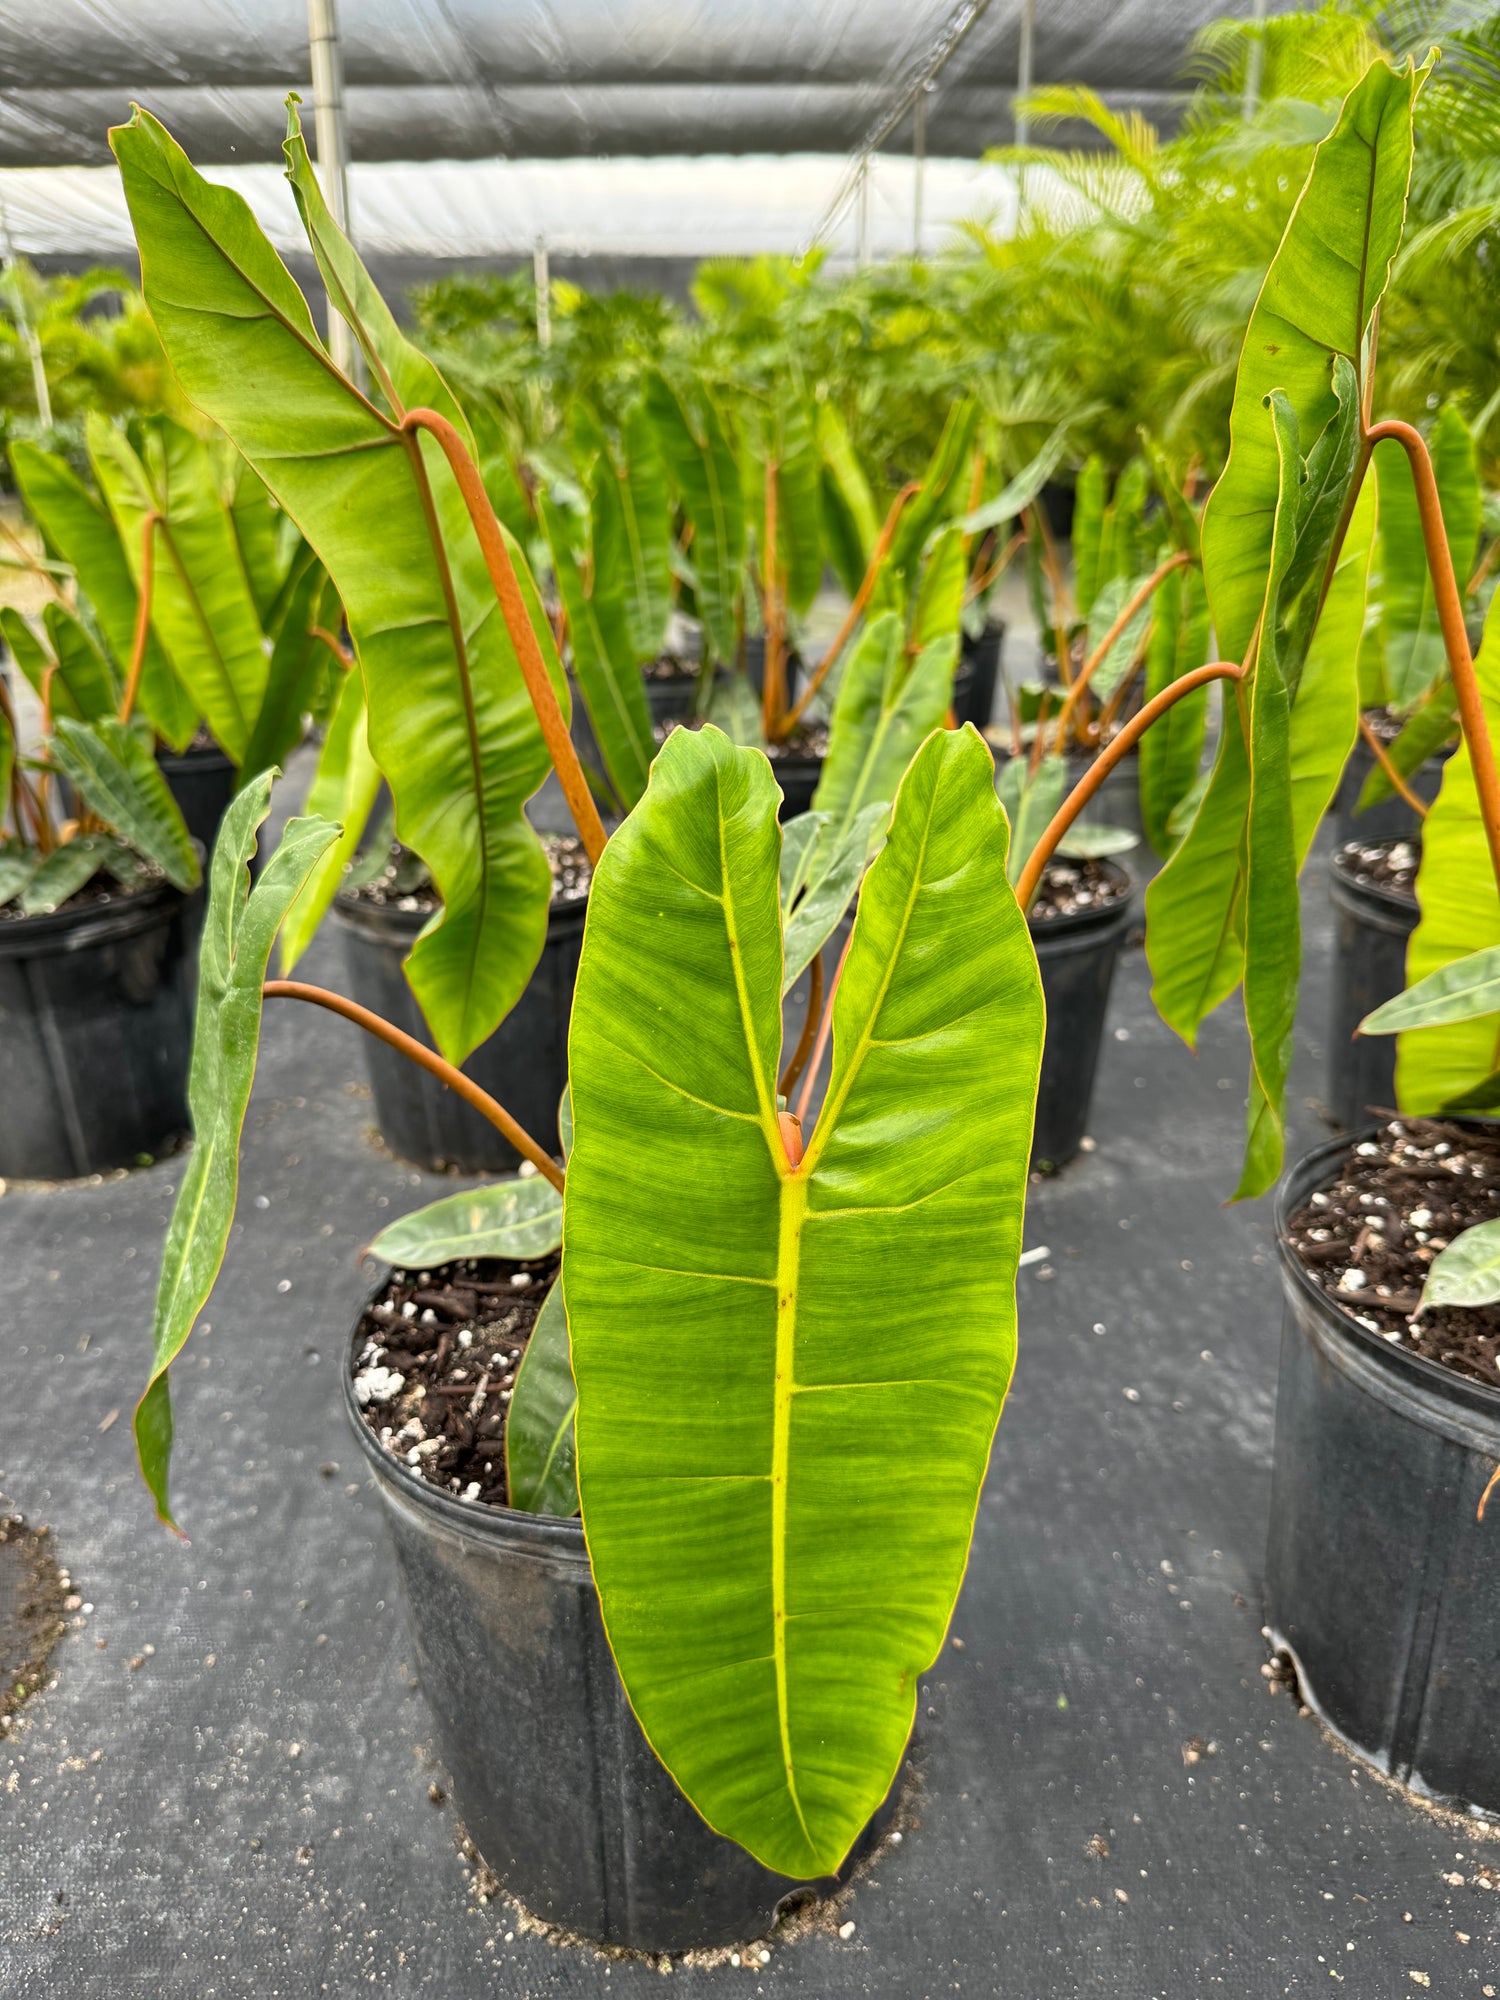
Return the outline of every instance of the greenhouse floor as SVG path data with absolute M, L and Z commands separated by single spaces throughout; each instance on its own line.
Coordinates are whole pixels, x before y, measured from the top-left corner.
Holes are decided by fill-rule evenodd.
M 1481 1995 L 1500 1985 L 1500 1847 L 1484 1829 L 1424 1811 L 1342 1755 L 1264 1676 L 1260 1608 L 1280 1307 L 1267 1203 L 1222 1208 L 1235 1175 L 1246 1052 L 1227 1010 L 1192 1059 L 1154 1019 L 1140 950 L 1121 964 L 1087 1155 L 1032 1196 L 1027 1240 L 1050 1254 L 1021 1274 L 1021 1363 L 996 1449 L 953 1639 L 923 1688 L 916 1823 L 855 1887 L 833 1923 L 769 1942 L 746 1966 L 677 1964 L 672 1985 L 693 1994 L 1147 2000 L 1321 1993 Z M 355 1252 L 383 1223 L 445 1190 L 376 1150 L 355 1033 L 315 1010 L 274 1007 L 248 1124 L 239 1222 L 205 1337 L 177 1370 L 177 1502 L 191 1545 L 157 1528 L 134 1472 L 129 1415 L 142 1378 L 158 1248 L 178 1170 L 172 1163 L 97 1186 L 9 1191 L 0 1202 L 0 1265 L 7 1279 L 0 1497 L 50 1535 L 85 1604 L 55 1655 L 56 1676 L 0 1738 L 0 1993 L 217 2000 L 335 1995 L 525 1996 L 659 1992 L 661 1971 L 529 1932 L 504 1896 L 478 1901 L 412 1672 L 384 1524 L 334 1393 L 338 1353 L 365 1285 Z M 1298 1145 L 1315 1139 L 1330 916 L 1316 859 L 1308 886 L 1308 990 L 1293 1098 Z M 336 949 L 322 940 L 307 975 L 339 981 Z

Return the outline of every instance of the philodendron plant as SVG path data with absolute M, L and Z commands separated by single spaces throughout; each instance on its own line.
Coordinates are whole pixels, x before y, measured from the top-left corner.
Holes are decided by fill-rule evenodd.
M 252 892 L 245 877 L 272 774 L 253 776 L 229 809 L 214 857 L 190 1092 L 196 1137 L 170 1224 L 155 1314 L 153 1372 L 135 1419 L 142 1468 L 166 1520 L 172 1425 L 168 1372 L 208 1297 L 226 1251 L 264 996 L 302 997 L 340 1012 L 401 1049 L 490 1117 L 538 1172 L 399 1223 L 378 1246 L 391 1256 L 537 1255 L 562 1234 L 562 1272 L 512 1404 L 511 1500 L 568 1512 L 576 1489 L 605 1623 L 626 1690 L 652 1744 L 708 1823 L 796 1878 L 833 1872 L 889 1787 L 911 1728 L 919 1676 L 937 1654 L 961 1579 L 987 1457 L 1013 1363 L 1017 1266 L 1043 1024 L 1037 964 L 1007 866 L 1009 830 L 983 739 L 902 708 L 910 627 L 897 609 L 872 620 L 846 675 L 848 757 L 830 762 L 827 806 L 784 835 L 768 759 L 711 727 L 675 731 L 655 759 L 644 794 L 607 843 L 565 725 L 566 688 L 523 561 L 494 517 L 461 411 L 439 374 L 405 343 L 320 198 L 293 116 L 288 169 L 324 279 L 367 356 L 368 394 L 334 370 L 302 296 L 237 195 L 204 182 L 156 119 L 140 112 L 112 135 L 139 241 L 146 297 L 182 388 L 230 437 L 309 540 L 343 600 L 368 705 L 370 751 L 394 793 L 398 831 L 428 859 L 446 906 L 412 964 L 443 1055 L 335 994 L 264 977 L 276 932 L 338 840 L 338 825 L 315 814 L 292 821 Z M 552 756 L 594 868 L 570 1031 L 565 1171 L 453 1064 L 514 998 L 539 945 L 538 849 L 521 812 Z M 782 1001 L 797 966 L 815 958 L 857 887 L 859 904 L 836 980 L 782 1068 Z M 1200 682 L 1202 669 L 1146 706 L 1134 733 Z M 831 1035 L 831 1080 L 814 1118 L 810 1084 Z M 1066 829 L 1065 804 L 1029 865 Z

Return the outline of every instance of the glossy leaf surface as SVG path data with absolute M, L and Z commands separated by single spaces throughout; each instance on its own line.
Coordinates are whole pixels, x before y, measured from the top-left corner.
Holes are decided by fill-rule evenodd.
M 282 976 L 289 976 L 318 929 L 362 844 L 382 779 L 368 748 L 366 707 L 362 680 L 356 671 L 344 676 L 339 702 L 324 739 L 305 805 L 308 814 L 339 822 L 340 836 L 320 858 L 281 926 L 279 956 Z
M 746 545 L 745 507 L 739 468 L 713 399 L 703 390 L 685 397 L 659 373 L 648 377 L 645 406 L 687 516 L 693 527 L 692 560 L 699 611 L 713 658 L 728 666 L 737 658 L 741 621 L 742 572 Z
M 869 622 L 843 672 L 830 724 L 828 749 L 813 803 L 814 810 L 831 814 L 837 827 L 844 828 L 871 802 L 893 800 L 901 777 L 922 741 L 944 721 L 951 700 L 958 641 L 954 633 L 923 649 L 913 661 L 906 657 L 900 614 L 886 611 Z
M 1500 1220 L 1492 1220 L 1463 1230 L 1432 1262 L 1422 1291 L 1419 1311 L 1444 1306 L 1474 1308 L 1500 1301 Z
M 199 956 L 198 997 L 188 1095 L 195 1135 L 193 1150 L 183 1164 L 165 1245 L 153 1320 L 153 1356 L 149 1383 L 135 1413 L 135 1434 L 142 1472 L 162 1520 L 173 1526 L 167 1494 L 173 1419 L 167 1370 L 184 1344 L 219 1275 L 233 1218 L 239 1178 L 239 1144 L 258 1052 L 263 983 L 276 929 L 318 858 L 337 835 L 338 827 L 314 818 L 291 819 L 254 889 L 247 894 L 249 861 L 269 806 L 272 773 L 250 779 L 233 800 L 223 819 L 214 852 Z
M 567 1518 L 579 1512 L 574 1423 L 578 1397 L 570 1360 L 568 1324 L 561 1278 L 551 1288 L 534 1325 L 514 1383 L 505 1426 L 506 1481 L 508 1505 L 523 1511 Z
M 785 826 L 780 872 L 780 898 L 784 937 L 783 995 L 788 992 L 837 927 L 883 839 L 889 804 L 878 800 L 860 809 L 842 828 L 829 815 L 811 812 L 799 816 Z
M 1368 1035 L 1390 1034 L 1413 1028 L 1437 1026 L 1500 1013 L 1500 945 L 1488 947 L 1438 968 L 1369 1014 L 1359 1024 L 1359 1033 Z
M 543 1257 L 561 1247 L 563 1199 L 541 1174 L 500 1178 L 432 1203 L 390 1224 L 370 1245 L 367 1253 L 402 1269 L 428 1269 L 464 1258 L 497 1257 L 520 1260 Z
M 1205 687 L 1180 699 L 1144 734 L 1139 745 L 1139 785 L 1142 822 L 1148 840 L 1159 856 L 1165 858 L 1176 843 L 1169 829 L 1172 815 L 1195 781 L 1203 751 L 1209 690 Z M 1202 571 L 1194 565 L 1167 578 L 1157 592 L 1155 620 L 1146 659 L 1144 698 L 1153 699 L 1175 680 L 1207 661 L 1211 629 Z
M 990 1442 L 1013 1362 L 1014 1288 L 1043 1022 L 1035 956 L 1005 875 L 1006 829 L 985 744 L 972 729 L 930 736 L 901 783 L 888 842 L 867 876 L 834 1011 L 833 1069 L 827 1101 L 796 1173 L 789 1169 L 776 1116 L 782 965 L 775 788 L 764 760 L 712 731 L 673 733 L 657 760 L 645 801 L 612 839 L 594 879 L 570 1033 L 574 1142 L 565 1201 L 564 1276 L 578 1390 L 578 1476 L 586 1534 L 609 1638 L 635 1713 L 664 1762 L 707 1820 L 771 1867 L 802 1878 L 835 1868 L 891 1783 L 912 1725 L 918 1677 L 940 1648 L 962 1572 Z

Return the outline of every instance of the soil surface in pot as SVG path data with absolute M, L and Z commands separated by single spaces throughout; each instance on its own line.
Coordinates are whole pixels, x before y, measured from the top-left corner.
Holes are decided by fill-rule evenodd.
M 161 869 L 141 858 L 137 858 L 139 873 L 135 879 L 124 883 L 108 869 L 103 869 L 79 890 L 51 910 L 30 913 L 30 915 L 49 915 L 95 908 L 102 909 L 155 889 L 164 879 Z M 28 913 L 24 912 L 18 898 L 0 906 L 0 922 L 26 920 Z
M 696 664 L 670 654 L 664 654 L 642 668 L 643 677 L 649 682 L 696 681 L 698 669 Z
M 358 862 L 353 873 L 362 878 L 346 883 L 343 893 L 359 902 L 411 912 L 431 914 L 440 904 L 424 863 L 411 851 L 394 842 L 383 866 L 373 875 L 365 876 Z M 581 840 L 576 834 L 539 833 L 539 837 L 553 874 L 552 907 L 582 900 L 588 895 L 592 869 Z
M 798 723 L 790 735 L 782 741 L 767 745 L 767 754 L 773 765 L 781 758 L 821 758 L 827 756 L 829 729 L 826 722 L 803 719 Z
M 1438 1119 L 1407 1117 L 1390 1121 L 1370 1140 L 1360 1142 L 1344 1157 L 1336 1183 L 1315 1191 L 1288 1222 L 1290 1244 L 1313 1282 L 1355 1322 L 1398 1346 L 1493 1387 L 1500 1383 L 1500 1305 L 1470 1308 L 1438 1307 L 1412 1321 L 1431 1260 L 1465 1228 L 1500 1217 L 1500 1133 L 1472 1129 Z
M 434 1486 L 467 1500 L 500 1506 L 507 1502 L 504 1456 L 505 1422 L 516 1376 L 538 1314 L 560 1266 L 556 1252 L 545 1258 L 521 1263 L 500 1259 L 465 1260 L 423 1272 L 396 1271 L 363 1316 L 355 1349 L 354 1387 L 366 1424 L 390 1456 Z
M 1121 900 L 1130 892 L 1129 878 L 1120 870 L 1097 858 L 1075 860 L 1053 859 L 1045 869 L 1029 914 L 1030 922 L 1043 923 Z
M 1419 845 L 1408 839 L 1372 843 L 1349 842 L 1334 852 L 1333 865 L 1341 876 L 1358 886 L 1383 889 L 1399 894 L 1414 895 L 1414 885 L 1421 857 Z

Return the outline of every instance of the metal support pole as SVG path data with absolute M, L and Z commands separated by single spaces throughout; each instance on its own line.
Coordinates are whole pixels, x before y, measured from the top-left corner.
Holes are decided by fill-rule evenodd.
M 1248 48 L 1242 107 L 1242 115 L 1247 122 L 1255 116 L 1259 106 L 1264 66 L 1264 26 L 1266 15 L 1266 0 L 1253 0 L 1251 15 L 1252 30 Z
M 336 0 L 308 0 L 309 41 L 318 173 L 325 200 L 338 227 L 352 237 L 349 209 L 342 59 L 338 30 Z M 334 362 L 345 374 L 355 377 L 359 359 L 353 335 L 330 301 L 328 308 L 328 348 Z
M 550 310 L 550 263 L 546 237 L 539 233 L 534 240 L 533 259 L 536 329 L 538 344 L 544 350 L 550 348 L 552 341 Z
M 856 266 L 862 270 L 869 263 L 869 201 L 870 157 L 867 153 L 860 164 L 857 201 Z
M 1024 104 L 1033 89 L 1035 0 L 1023 0 L 1020 27 L 1016 96 L 1016 103 L 1013 114 L 1015 144 L 1022 147 L 1030 143 L 1030 118 Z
M 923 244 L 924 193 L 926 150 L 926 116 L 928 88 L 925 84 L 918 90 L 913 109 L 913 145 L 914 167 L 913 204 L 913 259 L 921 259 Z

